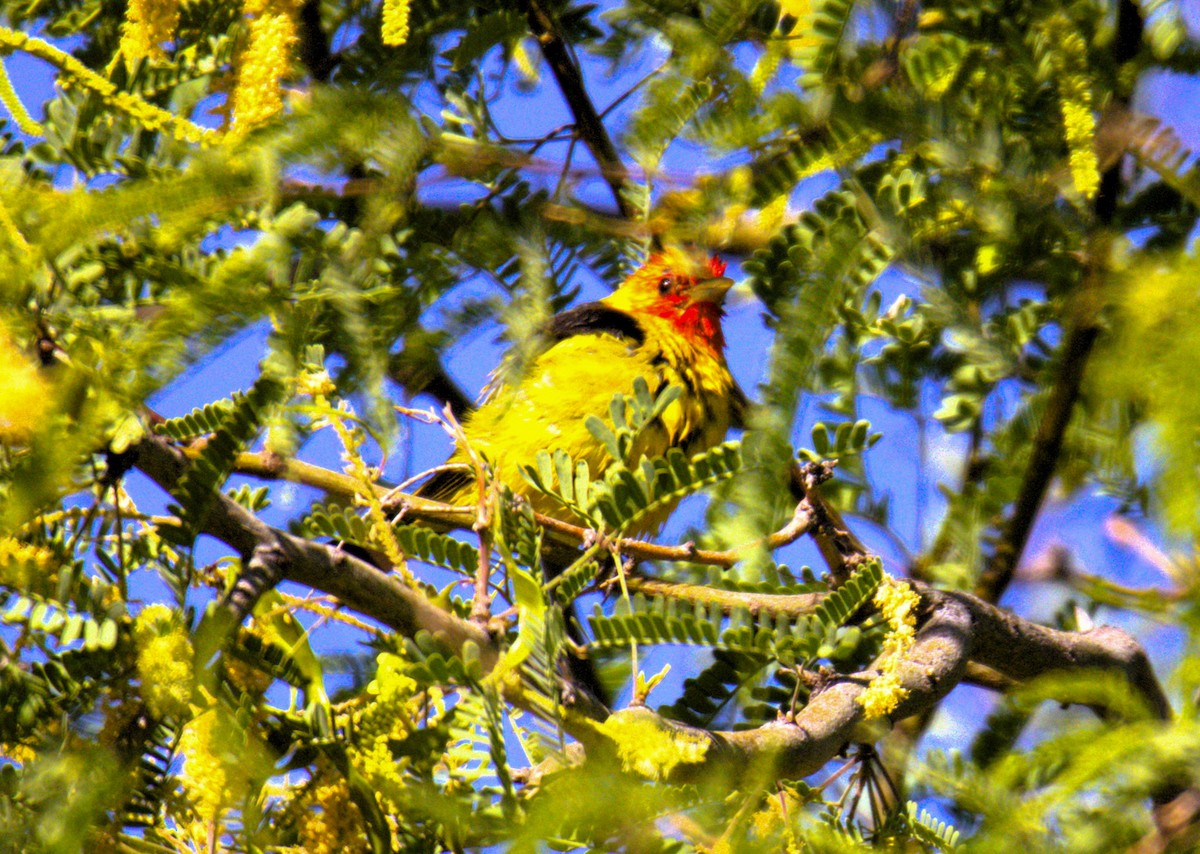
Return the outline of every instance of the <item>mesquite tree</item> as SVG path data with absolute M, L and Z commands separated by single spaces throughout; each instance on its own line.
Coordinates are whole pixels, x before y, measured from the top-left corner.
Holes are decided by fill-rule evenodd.
M 1200 49 L 1174 0 L 727 0 L 671 2 L 202 0 L 0 2 L 0 96 L 9 117 L 0 152 L 0 749 L 0 836 L 16 850 L 560 850 L 949 850 L 957 845 L 1093 852 L 1189 845 L 1200 830 L 1196 791 L 1198 653 L 1149 648 L 1175 675 L 1156 674 L 1138 637 L 1150 616 L 1190 642 L 1200 600 L 1188 544 L 1199 530 L 1196 255 L 1200 176 L 1174 130 L 1139 109 L 1141 95 L 1200 75 Z M 602 476 L 551 448 L 520 474 L 564 509 L 538 515 L 477 461 L 478 505 L 453 508 L 418 496 L 406 479 L 448 447 L 475 395 L 455 378 L 456 360 L 488 325 L 508 342 L 517 373 L 537 350 L 546 316 L 619 279 L 656 244 L 692 243 L 723 254 L 754 294 L 754 334 L 731 335 L 730 350 L 767 352 L 729 442 L 700 455 L 637 459 L 629 450 L 672 400 L 641 387 L 583 418 L 614 459 Z M 1109 526 L 1165 572 L 1159 588 L 1134 587 L 1113 563 L 1030 572 L 1026 546 L 1051 490 L 1082 503 L 1104 499 Z M 1047 626 L 997 605 L 1022 573 L 1066 603 Z M 196 365 L 245 378 L 234 393 L 172 395 Z M 626 538 L 641 517 L 695 494 L 657 540 Z M 936 712 L 966 702 L 970 726 L 929 738 Z M 901 479 L 917 481 L 915 507 L 888 498 Z M 675 677 L 646 665 L 670 646 Z M 1162 535 L 1185 547 L 1175 558 L 1153 543 Z M 889 429 L 913 438 L 880 453 Z

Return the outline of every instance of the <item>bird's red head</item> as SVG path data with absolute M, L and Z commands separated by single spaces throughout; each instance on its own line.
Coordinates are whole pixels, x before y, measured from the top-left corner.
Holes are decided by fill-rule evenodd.
M 733 283 L 724 277 L 725 263 L 716 257 L 705 258 L 676 248 L 669 248 L 653 254 L 604 302 L 636 316 L 643 314 L 668 319 L 682 335 L 720 351 L 725 346 L 720 321 L 724 314 L 722 306 L 725 295 Z

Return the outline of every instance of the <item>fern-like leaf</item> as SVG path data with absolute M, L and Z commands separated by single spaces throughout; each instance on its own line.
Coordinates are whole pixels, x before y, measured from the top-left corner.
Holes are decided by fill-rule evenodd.
M 215 500 L 217 491 L 230 473 L 236 456 L 252 441 L 270 412 L 285 397 L 287 386 L 281 380 L 265 370 L 248 392 L 234 396 L 231 407 L 180 481 L 175 495 L 179 502 L 178 515 L 183 523 L 181 534 L 182 542 L 187 543 L 194 537 L 209 508 Z

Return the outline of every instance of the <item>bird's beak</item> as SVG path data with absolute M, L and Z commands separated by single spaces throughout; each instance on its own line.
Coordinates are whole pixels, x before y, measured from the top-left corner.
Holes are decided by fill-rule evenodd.
M 734 285 L 734 281 L 727 277 L 718 277 L 698 281 L 688 290 L 688 295 L 691 302 L 707 302 L 719 305 L 722 304 L 727 293 Z

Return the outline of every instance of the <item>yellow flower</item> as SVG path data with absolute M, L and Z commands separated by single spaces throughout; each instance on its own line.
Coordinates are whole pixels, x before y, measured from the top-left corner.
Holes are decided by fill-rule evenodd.
M 297 378 L 297 393 L 301 395 L 318 396 L 328 396 L 336 392 L 336 387 L 326 369 L 307 370 Z
M 405 671 L 407 662 L 399 656 L 387 652 L 379 654 L 377 676 L 368 686 L 369 703 L 358 713 L 355 723 L 355 749 L 351 752 L 354 762 L 368 779 L 400 785 L 407 761 L 397 761 L 391 753 L 390 742 L 392 738 L 405 736 L 416 728 L 410 707 L 417 694 L 417 684 Z
M 350 796 L 349 787 L 342 776 L 333 772 L 320 772 L 307 790 L 302 809 L 297 816 L 299 849 L 310 854 L 358 854 L 369 851 L 361 814 Z
M 614 742 L 618 756 L 626 770 L 652 780 L 666 780 L 678 765 L 697 764 L 703 762 L 711 743 L 707 739 L 676 726 L 643 707 L 630 707 L 616 712 L 596 728 Z
M 892 712 L 907 695 L 907 691 L 903 686 L 899 671 L 905 657 L 915 642 L 916 624 L 916 612 L 920 602 L 919 596 L 906 584 L 885 576 L 875 593 L 873 603 L 891 628 L 884 640 L 883 649 L 878 659 L 879 675 L 874 677 L 857 700 L 863 708 L 867 719 L 880 718 Z
M 182 716 L 188 711 L 193 689 L 193 650 L 187 631 L 179 614 L 162 604 L 154 604 L 145 608 L 136 619 L 133 635 L 137 650 L 137 669 L 141 682 L 141 693 L 151 713 L 160 718 Z
M 144 57 L 159 58 L 163 56 L 162 43 L 173 38 L 179 19 L 179 0 L 129 0 L 122 29 L 120 51 L 129 65 Z
M 399 46 L 405 43 L 409 34 L 409 24 L 410 0 L 384 0 L 382 12 L 382 22 L 381 33 L 384 44 L 391 46 Z
M 1075 189 L 1086 198 L 1091 198 L 1098 190 L 1100 181 L 1098 160 L 1094 148 L 1095 120 L 1091 108 L 1090 92 L 1085 88 L 1078 88 L 1072 99 L 1064 99 L 1061 105 L 1066 139 L 1069 153 L 1069 163 Z
M 217 750 L 220 741 L 217 710 L 213 708 L 199 715 L 185 726 L 179 739 L 179 751 L 185 757 L 184 766 L 185 773 L 181 779 L 182 786 L 191 799 L 198 816 L 206 822 L 215 822 L 229 805 L 236 799 L 226 782 L 227 766 L 220 759 Z
M 0 537 L 0 580 L 7 586 L 24 591 L 44 591 L 52 588 L 57 577 L 54 553 L 46 547 L 24 543 L 12 537 Z
M 1091 89 L 1087 73 L 1088 43 L 1067 14 L 1059 13 L 1048 18 L 1042 26 L 1045 43 L 1056 46 L 1049 57 L 1057 83 L 1070 171 L 1075 190 L 1086 199 L 1095 195 L 1099 186 L 1099 166 L 1094 148 L 1095 122 Z
M 250 20 L 247 44 L 239 60 L 236 83 L 231 96 L 235 132 L 244 132 L 268 121 L 283 109 L 281 81 L 291 72 L 293 50 L 298 41 L 294 16 L 295 4 L 290 2 L 273 2 L 269 0 L 247 0 L 244 5 L 245 11 L 255 16 Z
M 254 790 L 254 786 L 269 775 L 273 769 L 272 759 L 264 745 L 224 706 L 216 703 L 201 712 L 184 727 L 180 736 L 179 749 L 184 757 L 183 771 L 180 781 L 199 819 L 207 823 L 216 823 L 227 809 L 240 806 Z
M 214 132 L 159 108 L 139 97 L 126 92 L 118 92 L 113 83 L 95 72 L 71 55 L 44 41 L 5 27 L 0 27 L 0 49 L 24 51 L 47 62 L 61 70 L 59 85 L 65 90 L 76 84 L 97 94 L 105 104 L 125 113 L 145 127 L 152 130 L 169 128 L 176 139 L 197 143 L 206 143 L 212 139 Z

